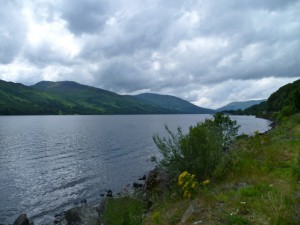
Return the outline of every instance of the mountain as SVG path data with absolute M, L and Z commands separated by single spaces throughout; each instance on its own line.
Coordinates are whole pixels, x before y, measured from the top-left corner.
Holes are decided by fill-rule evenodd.
M 169 107 L 153 103 L 134 96 L 125 95 L 121 95 L 105 90 L 76 83 L 77 82 L 67 81 L 57 82 L 43 81 L 31 86 L 10 82 L 0 80 L 0 115 L 46 115 L 69 114 L 138 114 L 164 114 L 187 113 L 199 113 L 194 110 L 176 110 Z
M 80 114 L 141 114 L 164 113 L 172 113 L 172 112 L 158 106 L 151 104 L 146 103 L 143 101 L 132 96 L 121 95 L 105 90 L 76 83 L 77 82 L 68 81 L 56 82 L 42 81 L 32 86 L 34 89 L 45 92 L 52 95 L 60 98 L 67 102 L 69 106 L 73 109 L 73 113 Z
M 214 112 L 215 111 L 210 109 L 204 108 L 202 108 L 192 104 L 189 102 L 174 96 L 166 95 L 162 95 L 150 93 L 143 93 L 145 94 L 141 94 L 134 96 L 145 101 L 151 104 L 154 104 L 161 107 L 174 112 L 174 113 L 185 114 L 197 113 L 202 114 L 209 114 Z
M 261 100 L 253 100 L 237 102 L 232 102 L 220 108 L 216 109 L 217 112 L 233 110 L 243 110 L 250 107 L 254 105 L 261 104 L 259 103 L 263 102 L 267 100 L 265 99 Z

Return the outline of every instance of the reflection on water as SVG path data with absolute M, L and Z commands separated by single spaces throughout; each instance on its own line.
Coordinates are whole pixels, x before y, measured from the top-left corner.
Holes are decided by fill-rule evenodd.
M 164 134 L 164 125 L 168 125 L 173 130 L 180 125 L 186 133 L 188 127 L 211 116 L 207 115 L 136 115 L 134 116 L 22 116 L 0 117 L 0 221 L 5 224 L 10 223 L 21 213 L 25 212 L 34 219 L 35 224 L 43 224 L 52 221 L 55 213 L 60 212 L 71 207 L 76 200 L 86 199 L 90 202 L 100 200 L 100 194 L 106 189 L 120 190 L 127 184 L 132 182 L 152 168 L 151 156 L 159 154 L 153 143 L 152 138 L 154 133 Z M 253 133 L 256 129 L 262 132 L 268 129 L 269 121 L 255 118 L 238 116 L 234 117 L 242 127 L 240 132 Z

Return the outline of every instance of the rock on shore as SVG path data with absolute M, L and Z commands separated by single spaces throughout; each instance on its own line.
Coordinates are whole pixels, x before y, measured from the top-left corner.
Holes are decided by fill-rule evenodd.
M 22 213 L 24 214 L 20 214 L 18 218 L 14 221 L 13 225 L 34 225 L 34 223 L 28 218 L 26 214 Z

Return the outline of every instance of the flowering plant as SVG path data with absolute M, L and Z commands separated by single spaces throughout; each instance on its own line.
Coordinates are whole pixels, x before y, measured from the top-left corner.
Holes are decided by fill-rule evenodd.
M 186 171 L 185 171 L 179 175 L 178 180 L 178 185 L 181 186 L 183 193 L 183 197 L 190 198 L 195 194 L 195 190 L 198 186 L 199 185 L 195 178 L 195 175 L 190 173 Z

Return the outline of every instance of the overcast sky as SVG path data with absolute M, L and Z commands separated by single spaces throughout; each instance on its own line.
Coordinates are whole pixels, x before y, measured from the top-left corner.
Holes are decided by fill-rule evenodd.
M 0 0 L 0 79 L 31 85 L 42 80 L 60 81 L 69 80 L 113 91 L 122 94 L 133 94 L 147 92 L 175 95 L 203 107 L 216 108 L 232 101 L 266 98 L 284 84 L 300 78 L 300 1 L 292 0 L 123 0 Z

